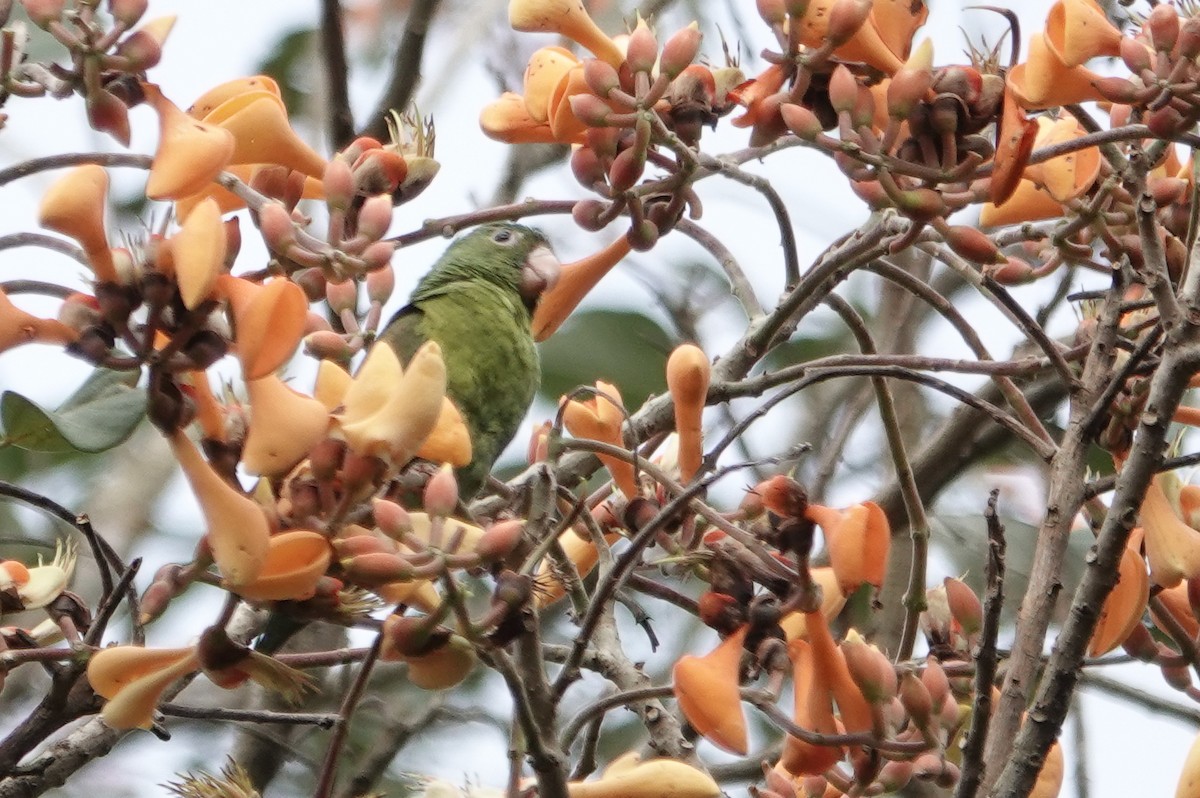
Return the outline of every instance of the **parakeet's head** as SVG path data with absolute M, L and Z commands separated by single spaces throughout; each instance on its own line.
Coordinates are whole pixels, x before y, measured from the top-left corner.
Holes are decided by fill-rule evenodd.
M 551 250 L 546 238 L 540 231 L 514 223 L 501 222 L 481 226 L 455 240 L 436 266 L 421 282 L 413 296 L 418 301 L 422 296 L 441 291 L 457 283 L 483 280 L 519 295 L 526 308 L 531 312 L 542 294 L 556 284 L 560 270 L 560 263 Z

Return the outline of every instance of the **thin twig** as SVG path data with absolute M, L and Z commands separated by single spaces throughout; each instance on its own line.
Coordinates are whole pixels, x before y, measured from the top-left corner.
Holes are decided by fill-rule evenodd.
M 985 565 L 986 583 L 983 617 L 978 646 L 975 652 L 974 699 L 970 730 L 962 747 L 961 778 L 955 793 L 955 798 L 974 798 L 983 780 L 983 757 L 991 714 L 993 685 L 997 663 L 997 639 L 1000 627 L 1003 605 L 1006 545 L 1005 530 L 997 513 L 998 489 L 992 489 L 985 512 L 988 541 L 988 552 Z

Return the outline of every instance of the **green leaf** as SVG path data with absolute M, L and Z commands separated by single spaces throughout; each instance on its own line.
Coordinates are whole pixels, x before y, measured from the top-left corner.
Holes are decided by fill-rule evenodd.
M 76 451 L 94 453 L 107 450 L 126 440 L 145 414 L 146 393 L 135 387 L 140 372 L 96 369 L 72 396 L 55 411 L 46 411 L 19 393 L 7 391 L 0 395 L 0 421 L 4 428 L 3 444 L 37 452 L 59 453 Z
M 581 385 L 592 385 L 598 378 L 618 386 L 628 410 L 635 410 L 651 394 L 663 393 L 666 389 L 665 370 L 666 358 L 673 345 L 669 336 L 658 323 L 641 314 L 627 311 L 595 310 L 577 313 L 556 333 L 540 346 L 542 369 L 542 395 L 554 403 L 564 394 Z

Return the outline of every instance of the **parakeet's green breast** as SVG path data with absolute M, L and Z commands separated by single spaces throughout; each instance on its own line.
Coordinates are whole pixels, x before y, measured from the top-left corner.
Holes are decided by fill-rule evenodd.
M 379 336 L 394 348 L 405 363 L 425 340 L 435 340 L 441 348 L 448 375 L 447 392 L 461 412 L 471 434 L 473 461 L 458 471 L 461 495 L 469 498 L 479 490 L 496 459 L 511 440 L 529 408 L 540 380 L 539 362 L 530 329 L 531 313 L 540 294 L 557 278 L 557 266 L 543 236 L 535 230 L 514 224 L 486 225 L 455 241 L 415 290 L 408 306 L 399 311 Z

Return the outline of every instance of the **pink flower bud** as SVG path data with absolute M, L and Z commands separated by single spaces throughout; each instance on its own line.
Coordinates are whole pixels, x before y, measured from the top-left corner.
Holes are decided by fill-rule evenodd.
M 384 304 L 390 299 L 395 287 L 395 275 L 394 270 L 389 263 L 388 265 L 368 273 L 365 279 L 366 288 L 369 301 L 373 303 Z
M 503 559 L 516 549 L 521 540 L 525 522 L 519 519 L 511 519 L 496 523 L 489 527 L 476 544 L 474 552 L 486 562 L 495 562 Z
M 658 44 L 653 32 L 639 13 L 636 27 L 629 37 L 626 55 L 626 62 L 633 73 L 645 72 L 649 73 L 653 68 L 658 55 Z
M 327 163 L 322 180 L 322 187 L 324 191 L 327 205 L 334 210 L 344 211 L 350 208 L 355 195 L 354 180 L 350 165 L 340 158 L 333 158 Z
M 393 205 L 390 195 L 382 194 L 367 198 L 359 211 L 357 233 L 364 238 L 371 241 L 376 241 L 385 235 L 392 222 Z
M 366 271 L 371 272 L 382 269 L 390 264 L 393 255 L 395 251 L 395 243 L 390 241 L 377 241 L 364 249 L 360 256 Z
M 829 19 L 826 37 L 828 42 L 835 48 L 840 47 L 851 39 L 865 23 L 872 9 L 872 0 L 836 0 L 829 12 Z
M 792 103 L 782 103 L 780 107 L 780 112 L 784 122 L 792 133 L 803 140 L 814 141 L 822 132 L 822 126 L 816 115 L 807 107 Z
M 583 61 L 583 78 L 589 89 L 597 96 L 601 98 L 607 98 L 611 91 L 620 87 L 620 79 L 616 70 L 609 64 L 602 60 L 593 58 Z
M 694 61 L 699 52 L 702 36 L 696 22 L 692 22 L 671 36 L 664 45 L 660 59 L 660 72 L 666 75 L 673 80 L 677 76 Z
M 400 505 L 392 501 L 381 499 L 376 499 L 372 502 L 376 525 L 391 538 L 398 540 L 402 539 L 405 533 L 411 532 L 413 528 L 408 512 Z
M 450 517 L 457 508 L 459 497 L 458 485 L 452 467 L 445 463 L 429 480 L 425 488 L 423 500 L 423 505 L 426 511 L 432 516 Z
M 334 312 L 340 314 L 344 312 L 354 313 L 357 307 L 358 297 L 358 286 L 355 281 L 347 279 L 339 283 L 327 282 L 325 291 L 327 301 Z

